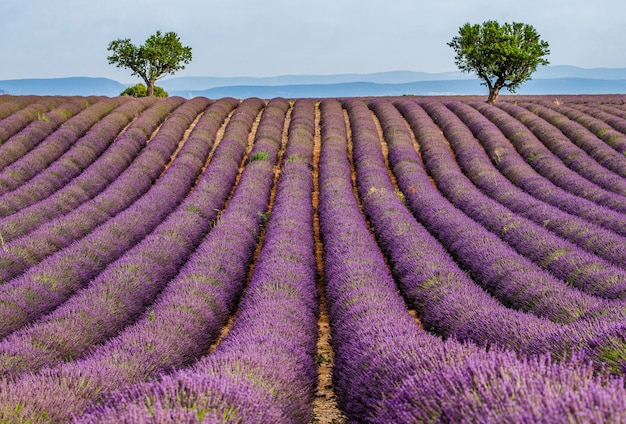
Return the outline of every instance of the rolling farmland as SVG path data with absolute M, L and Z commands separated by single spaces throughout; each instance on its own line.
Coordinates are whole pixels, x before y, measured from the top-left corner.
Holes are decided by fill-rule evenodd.
M 400 97 L 308 99 L 152 98 L 0 95 L 0 422 L 154 423 L 179 422 L 323 423 L 498 422 L 626 422 L 626 99 L 622 96 L 504 96 L 493 106 L 476 97 Z

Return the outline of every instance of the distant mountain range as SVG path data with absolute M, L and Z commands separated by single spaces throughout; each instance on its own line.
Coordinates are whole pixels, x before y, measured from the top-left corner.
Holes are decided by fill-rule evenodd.
M 85 96 L 90 95 L 117 96 L 128 86 L 119 82 L 105 78 L 75 77 L 68 77 L 66 78 L 34 79 L 24 79 L 4 80 L 0 81 L 0 90 L 4 91 L 8 94 L 19 95 L 80 95 Z
M 430 73 L 407 71 L 392 71 L 366 74 L 308 75 L 287 75 L 270 77 L 173 77 L 157 82 L 170 94 L 189 98 L 197 96 L 215 98 L 231 96 L 236 98 L 257 97 L 263 98 L 284 97 L 288 98 L 309 97 L 317 98 L 334 97 L 417 95 L 486 95 L 487 90 L 473 74 L 457 72 Z M 533 79 L 523 84 L 518 91 L 519 94 L 615 94 L 626 93 L 626 68 L 582 68 L 570 66 L 548 66 L 541 68 L 533 75 Z M 105 78 L 69 77 L 67 78 L 0 80 L 0 93 L 19 95 L 29 94 L 42 95 L 90 95 L 113 96 L 119 95 L 129 85 Z

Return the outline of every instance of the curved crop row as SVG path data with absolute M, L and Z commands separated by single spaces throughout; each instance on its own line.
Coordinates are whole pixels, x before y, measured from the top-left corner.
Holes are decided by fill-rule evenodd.
M 608 145 L 604 141 L 599 139 L 584 126 L 571 120 L 564 115 L 543 105 L 536 103 L 528 104 L 524 103 L 521 105 L 559 129 L 573 143 L 582 149 L 597 162 L 611 171 L 622 177 L 626 177 L 626 157 Z
M 575 353 L 594 362 L 598 369 L 608 368 L 617 373 L 622 373 L 626 341 L 619 341 L 619 334 L 623 334 L 623 324 L 611 313 L 588 320 L 576 321 L 568 325 L 562 325 L 513 309 L 506 308 L 471 281 L 451 259 L 441 246 L 412 216 L 398 198 L 390 182 L 377 140 L 360 137 L 354 149 L 363 150 L 359 157 L 366 158 L 357 162 L 357 182 L 363 195 L 363 205 L 381 246 L 389 258 L 389 262 L 405 296 L 418 312 L 423 324 L 439 334 L 462 340 L 470 340 L 480 345 L 499 345 L 526 354 L 548 354 L 561 360 Z M 404 120 L 397 110 L 388 101 L 371 101 L 369 106 L 381 120 L 384 136 L 389 148 L 389 162 L 399 184 L 406 185 L 427 177 L 424 170 L 419 164 L 421 160 L 414 148 Z M 438 129 L 431 133 L 419 128 L 417 134 L 426 144 L 434 136 L 439 136 Z M 420 126 L 428 126 L 428 117 L 421 114 Z M 408 108 L 406 102 L 396 102 L 397 106 L 406 112 Z M 420 114 L 410 113 L 413 123 Z
M 582 104 L 571 104 L 569 106 L 597 119 L 605 124 L 625 135 L 626 135 L 626 112 L 620 109 L 616 109 L 610 105 L 601 105 L 594 107 Z
M 158 225 L 184 198 L 195 178 L 188 184 L 181 184 L 178 179 L 183 171 L 180 167 L 171 166 L 145 195 L 130 207 L 67 248 L 60 251 L 16 278 L 0 286 L 0 336 L 4 337 L 34 319 L 56 308 L 101 271 L 111 262 L 138 243 Z M 173 123 L 166 128 L 162 126 L 157 136 L 150 143 L 159 157 L 152 157 L 152 164 L 161 164 L 160 168 L 166 165 L 186 130 L 196 117 L 207 105 L 208 99 L 198 98 L 185 103 L 167 120 Z M 75 225 L 81 225 L 79 220 Z
M 6 244 L 0 255 L 0 282 L 5 282 L 57 251 L 78 240 L 129 206 L 149 189 L 158 176 L 166 160 L 160 153 L 161 146 L 157 142 L 146 147 L 147 138 L 175 108 L 181 105 L 180 99 L 156 104 L 144 112 L 113 144 L 102 156 L 69 184 L 44 200 L 0 220 L 0 229 Z M 165 129 L 171 124 L 164 123 Z
M 462 345 L 453 341 L 444 342 L 420 329 L 408 313 L 382 257 L 370 234 L 352 192 L 345 134 L 345 128 L 338 105 L 322 101 L 322 156 L 320 160 L 320 221 L 324 245 L 324 257 L 328 304 L 331 322 L 332 342 L 335 353 L 334 384 L 339 404 L 351 422 L 373 423 L 380 422 L 408 423 L 413 422 L 502 422 L 511 421 L 560 422 L 565 416 L 573 422 L 624 418 L 621 406 L 624 396 L 622 381 L 603 377 L 593 377 L 592 369 L 572 364 L 553 364 L 546 358 L 520 358 L 511 352 L 502 352 L 496 349 L 486 352 L 471 345 Z
M 355 131 L 353 126 L 355 167 L 357 171 L 357 183 L 365 212 L 370 222 L 379 244 L 384 252 L 403 295 L 416 310 L 423 325 L 438 334 L 447 337 L 452 336 L 459 340 L 470 340 L 480 345 L 498 345 L 513 349 L 518 352 L 527 352 L 531 341 L 547 337 L 555 332 L 560 325 L 518 310 L 507 308 L 474 283 L 452 259 L 442 246 L 423 226 L 418 223 L 398 196 L 388 174 L 377 135 L 370 129 L 369 136 Z M 403 117 L 389 101 L 377 100 L 367 104 L 380 120 L 388 149 L 389 165 L 400 185 L 426 176 L 424 171 L 416 164 L 421 160 L 414 148 Z M 368 125 L 365 111 L 361 110 L 361 126 Z M 350 114 L 351 121 L 355 113 Z M 421 170 L 422 176 L 417 177 Z
M 313 187 L 311 170 L 306 162 L 295 159 L 296 155 L 311 155 L 303 149 L 295 149 L 298 153 L 288 153 L 292 160 L 283 163 L 275 199 L 261 252 L 229 333 L 213 353 L 202 359 L 192 368 L 154 382 L 111 397 L 103 406 L 95 408 L 89 415 L 76 419 L 77 422 L 171 422 L 181 421 L 303 423 L 310 422 L 316 374 L 314 358 L 317 333 L 317 302 L 311 196 Z
M 623 265 L 623 255 L 620 248 L 615 250 L 614 246 L 620 246 L 624 241 L 623 236 L 593 224 L 577 215 L 573 215 L 539 199 L 537 197 L 551 196 L 547 191 L 541 189 L 546 180 L 530 171 L 526 164 L 514 152 L 510 151 L 504 141 L 499 142 L 501 155 L 495 166 L 485 151 L 474 143 L 467 143 L 466 140 L 473 140 L 473 135 L 465 124 L 460 123 L 445 106 L 432 103 L 421 103 L 438 126 L 448 126 L 447 137 L 458 151 L 457 158 L 465 173 L 481 191 L 499 202 L 515 213 L 545 227 L 561 237 L 617 265 Z M 515 174 L 519 169 L 526 170 L 533 177 L 522 180 L 515 178 Z M 486 140 L 485 132 L 498 138 L 498 132 L 485 129 L 482 138 Z M 500 173 L 500 168 L 510 163 L 506 176 Z M 535 184 L 527 184 L 523 187 L 516 186 L 514 182 L 523 185 L 525 180 Z M 532 189 L 532 195 L 522 188 Z M 484 122 L 481 127 L 487 127 Z
M 182 268 L 177 277 L 169 283 L 157 300 L 136 323 L 101 347 L 97 347 L 85 358 L 33 376 L 27 375 L 17 382 L 10 385 L 11 393 L 0 399 L 6 417 L 27 417 L 31 419 L 45 413 L 57 420 L 67 420 L 71 414 L 79 414 L 103 396 L 124 386 L 156 378 L 159 374 L 184 366 L 201 356 L 218 337 L 221 328 L 226 322 L 244 285 L 274 178 L 274 165 L 277 160 L 282 128 L 271 136 L 267 131 L 262 139 L 256 139 L 251 155 L 264 151 L 268 156 L 248 162 L 228 206 L 214 223 L 214 227 Z M 224 137 L 218 146 L 198 186 L 182 206 L 186 211 L 208 218 L 214 213 L 208 204 L 204 204 L 204 194 L 191 199 L 198 190 L 211 190 L 215 183 L 230 181 L 222 187 L 229 187 L 234 183 L 238 168 L 246 146 L 252 121 L 239 114 L 231 119 Z M 284 115 L 288 103 L 280 101 L 268 104 L 259 126 L 272 125 Z M 16 413 L 11 407 L 30 397 L 33 391 L 45 386 L 50 394 L 47 398 L 31 402 L 22 410 Z M 248 98 L 239 108 L 259 111 L 262 101 Z M 88 390 L 83 390 L 83 382 L 87 382 Z M 71 399 L 71 407 L 67 408 L 67 398 Z
M 200 200 L 204 211 L 209 213 L 209 219 L 214 219 L 231 187 L 225 185 L 210 193 L 194 190 L 186 200 L 142 241 L 110 265 L 83 289 L 72 296 L 62 306 L 32 325 L 14 333 L 0 343 L 0 375 L 12 375 L 24 371 L 35 371 L 44 366 L 50 366 L 62 360 L 66 361 L 81 356 L 86 350 L 116 334 L 153 301 L 200 241 L 208 229 L 209 221 L 188 207 Z M 179 168 L 177 182 L 185 187 L 191 185 L 208 157 L 218 130 L 235 104 L 225 99 L 221 104 L 214 103 L 201 118 L 180 151 L 169 172 Z M 210 130 L 208 137 L 196 135 L 196 130 Z
M 43 116 L 52 109 L 61 104 L 68 101 L 69 97 L 45 96 L 35 98 L 35 101 L 6 117 L 0 121 L 0 146 L 2 146 L 8 139 L 24 129 L 29 125 L 37 125 L 36 121 L 40 119 L 44 119 Z M 91 102 L 97 98 L 84 98 L 84 101 Z
M 541 142 L 569 168 L 573 170 L 588 180 L 614 193 L 621 194 L 625 192 L 625 184 L 622 178 L 595 161 L 582 149 L 570 141 L 559 129 L 522 106 L 502 101 L 497 107 L 506 112 L 527 127 Z
M 607 302 L 573 289 L 517 252 L 498 237 L 456 208 L 433 186 L 425 173 L 400 185 L 401 190 L 406 198 L 407 204 L 418 220 L 423 225 L 446 247 L 456 261 L 469 271 L 473 279 L 507 306 L 526 311 L 548 318 L 556 322 L 571 322 L 607 306 Z M 429 145 L 421 145 L 420 150 L 428 149 Z
M 618 113 L 611 113 L 610 109 L 598 107 L 591 107 L 587 105 L 569 104 L 570 107 L 587 115 L 595 118 L 599 121 L 598 126 L 603 125 L 603 128 L 597 128 L 598 132 L 603 132 L 607 129 L 606 125 L 619 132 L 626 135 L 626 119 Z
M 64 187 L 99 157 L 107 150 L 120 132 L 147 107 L 153 102 L 135 100 L 124 103 L 101 119 L 62 156 L 48 167 L 35 175 L 28 181 L 11 191 L 0 196 L 0 216 L 3 217 L 20 211 L 32 204 L 47 198 L 56 191 Z
M 51 163 L 91 126 L 97 122 L 107 113 L 124 102 L 123 98 L 101 99 L 92 104 L 84 99 L 75 98 L 49 112 L 32 122 L 23 130 L 6 141 L 0 148 L 0 194 L 11 190 Z
M 33 103 L 41 99 L 41 96 L 31 95 L 23 95 L 19 96 L 0 96 L 0 120 L 4 119 L 9 116 L 24 108 Z
M 542 226 L 524 217 L 518 215 L 480 191 L 461 171 L 450 149 L 454 150 L 460 162 L 468 168 L 474 167 L 473 172 L 481 175 L 491 166 L 485 154 L 481 167 L 479 158 L 481 151 L 471 148 L 478 143 L 473 143 L 469 129 L 464 132 L 460 121 L 455 121 L 454 115 L 445 119 L 442 113 L 440 121 L 451 145 L 446 144 L 438 128 L 425 112 L 415 104 L 404 103 L 402 109 L 407 116 L 416 136 L 424 146 L 421 150 L 425 165 L 436 182 L 438 189 L 458 208 L 505 241 L 518 252 L 567 283 L 596 296 L 607 298 L 626 298 L 626 271 L 606 261 L 559 237 Z M 626 238 L 611 246 L 612 259 L 626 248 Z M 591 232 L 603 229 L 589 226 Z M 619 257 L 616 262 L 621 264 L 626 258 Z M 557 214 L 553 219 L 560 219 Z M 612 239 L 620 239 L 616 235 Z
M 601 226 L 626 237 L 626 215 L 595 203 L 561 189 L 535 171 L 524 161 L 498 128 L 474 109 L 459 102 L 453 102 L 447 104 L 466 125 L 480 142 L 483 147 L 500 172 L 505 175 L 508 179 L 536 198 L 573 215 L 578 216 L 587 221 Z
M 626 156 L 626 136 L 612 129 L 604 122 L 581 111 L 566 105 L 556 105 L 553 103 L 545 103 L 546 107 L 550 108 L 585 127 L 597 137 L 605 142 L 609 146 L 624 156 Z
M 592 181 L 567 166 L 538 139 L 529 128 L 516 119 L 512 119 L 509 114 L 494 106 L 475 102 L 469 104 L 479 111 L 499 128 L 526 162 L 532 166 L 537 172 L 561 188 L 571 193 L 623 213 L 626 213 L 626 181 L 607 171 L 604 174 L 609 176 L 607 180 L 598 181 L 602 184 Z M 596 181 L 603 176 L 594 174 L 592 178 Z M 587 168 L 580 166 L 574 168 L 587 170 Z M 605 186 L 610 188 L 605 190 Z
M 315 129 L 315 105 L 312 100 L 300 99 L 295 101 L 291 111 L 288 137 L 288 141 L 284 156 L 284 162 L 289 163 L 294 161 L 307 163 L 309 167 L 313 168 L 313 149 Z

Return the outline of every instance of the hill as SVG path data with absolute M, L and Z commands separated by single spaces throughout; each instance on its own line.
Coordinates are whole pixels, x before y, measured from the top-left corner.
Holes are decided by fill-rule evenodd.
M 117 81 L 105 78 L 77 77 L 68 77 L 66 78 L 32 79 L 26 79 L 4 80 L 0 81 L 0 92 L 4 91 L 5 94 L 22 95 L 72 95 L 87 96 L 91 95 L 112 96 L 117 96 L 128 86 Z
M 391 71 L 364 74 L 306 75 L 288 75 L 265 77 L 250 77 L 246 76 L 224 77 L 199 76 L 195 77 L 174 77 L 160 81 L 158 85 L 164 88 L 169 94 L 189 98 L 200 96 L 215 98 L 228 96 L 237 98 L 256 97 L 264 98 L 283 97 L 334 97 L 420 95 L 460 95 L 485 94 L 487 90 L 474 75 L 457 72 L 432 73 L 409 71 Z M 572 66 L 550 66 L 541 68 L 533 75 L 533 79 L 522 85 L 518 94 L 611 94 L 626 93 L 626 68 L 580 68 Z M 94 95 L 117 96 L 129 85 L 105 78 L 70 77 L 66 78 L 0 80 L 0 94 L 75 95 Z
M 420 81 L 396 84 L 364 82 L 353 82 L 326 84 L 260 85 L 246 85 L 217 87 L 205 90 L 191 90 L 185 91 L 169 90 L 170 95 L 177 95 L 188 98 L 199 96 L 214 98 L 226 97 L 245 98 L 250 97 L 271 98 L 275 97 L 296 98 L 353 97 L 370 96 L 432 95 L 467 95 L 486 94 L 486 88 L 481 86 L 478 80 L 460 79 L 458 80 L 448 80 Z M 577 78 L 552 78 L 531 80 L 526 83 L 518 90 L 517 94 L 601 94 L 626 93 L 626 80 L 608 80 Z M 503 90 L 502 95 L 508 92 Z

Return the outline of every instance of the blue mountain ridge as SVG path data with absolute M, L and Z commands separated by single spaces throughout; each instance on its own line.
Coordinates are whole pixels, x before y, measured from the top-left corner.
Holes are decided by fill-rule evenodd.
M 454 72 L 431 73 L 408 71 L 391 71 L 364 74 L 308 75 L 288 75 L 265 77 L 214 77 L 190 76 L 172 77 L 158 81 L 157 85 L 163 87 L 169 94 L 189 98 L 197 96 L 216 98 L 229 96 L 237 98 L 256 97 L 264 98 L 283 97 L 289 98 L 306 97 L 320 98 L 330 97 L 385 96 L 410 95 L 487 95 L 487 90 L 473 74 Z M 543 67 L 533 74 L 533 79 L 524 83 L 516 93 L 520 94 L 615 94 L 626 93 L 626 68 L 587 68 L 560 65 Z M 106 78 L 76 77 L 55 78 L 0 80 L 0 94 L 27 95 L 82 95 L 118 96 L 129 85 Z

